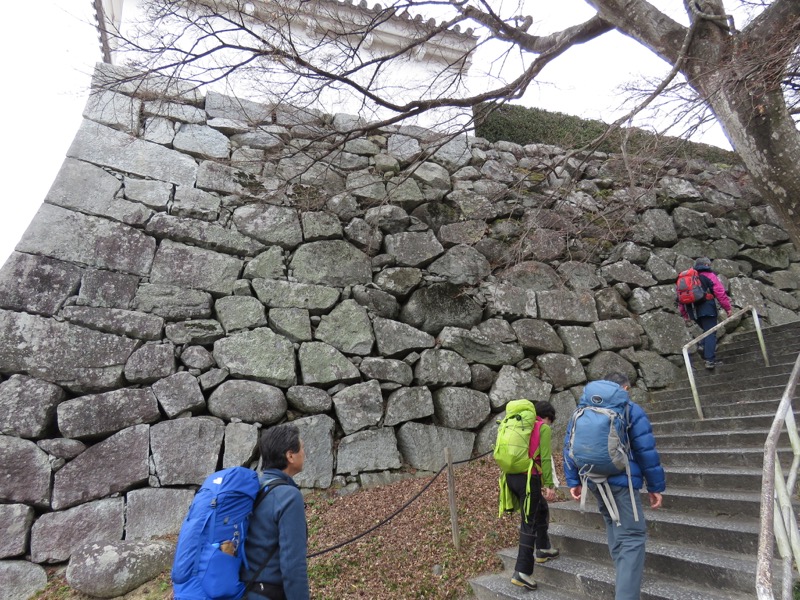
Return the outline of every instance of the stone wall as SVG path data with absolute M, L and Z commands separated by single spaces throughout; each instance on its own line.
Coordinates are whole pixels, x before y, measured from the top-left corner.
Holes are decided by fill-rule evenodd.
M 800 256 L 739 169 L 681 161 L 659 164 L 633 158 L 630 172 L 617 155 L 579 154 L 563 162 L 563 149 L 465 138 L 443 139 L 432 131 L 396 126 L 365 137 L 351 134 L 357 120 L 240 102 L 217 94 L 176 93 L 157 101 L 145 86 L 99 91 L 88 101 L 82 124 L 46 200 L 0 274 L 0 522 L 0 556 L 8 565 L 61 563 L 83 544 L 145 539 L 176 531 L 198 484 L 216 468 L 255 464 L 258 430 L 289 419 L 300 426 L 307 450 L 306 470 L 296 478 L 303 487 L 354 489 L 440 468 L 447 445 L 456 461 L 489 450 L 505 402 L 520 397 L 553 402 L 559 414 L 556 441 L 584 383 L 614 369 L 632 378 L 636 400 L 680 377 L 680 348 L 691 337 L 674 305 L 674 278 L 698 256 L 710 255 L 736 306 L 755 305 L 768 325 L 797 320 L 800 307 Z

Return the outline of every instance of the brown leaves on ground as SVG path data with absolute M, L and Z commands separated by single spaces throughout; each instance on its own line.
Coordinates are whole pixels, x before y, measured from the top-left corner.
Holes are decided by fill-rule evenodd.
M 459 553 L 454 548 L 448 497 L 446 473 L 442 473 L 423 491 L 432 478 L 405 480 L 385 487 L 361 491 L 346 497 L 335 497 L 325 493 L 316 493 L 307 497 L 307 514 L 309 526 L 309 553 L 313 553 L 336 546 L 375 526 L 420 494 L 408 507 L 383 526 L 354 542 L 309 560 L 309 574 L 313 596 L 316 600 L 365 599 L 457 599 L 469 593 L 469 579 L 487 572 L 501 570 L 502 566 L 496 552 L 502 548 L 516 545 L 519 515 L 498 516 L 498 469 L 493 460 L 488 457 L 454 468 L 460 547 Z

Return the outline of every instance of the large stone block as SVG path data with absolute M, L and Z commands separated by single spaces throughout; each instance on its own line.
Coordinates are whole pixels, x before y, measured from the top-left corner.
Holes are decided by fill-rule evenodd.
M 438 336 L 442 348 L 453 350 L 470 362 L 496 366 L 507 364 L 515 364 L 524 358 L 523 347 L 515 343 L 503 343 L 478 332 L 454 327 L 445 327 Z
M 474 299 L 467 295 L 457 286 L 450 284 L 435 284 L 429 287 L 416 290 L 401 311 L 400 317 L 402 321 L 433 335 L 437 335 L 443 328 L 449 326 L 469 329 L 478 324 L 482 319 L 483 309 Z
M 31 532 L 31 560 L 36 563 L 56 563 L 68 561 L 74 550 L 86 543 L 122 540 L 125 521 L 124 499 L 120 498 L 110 498 L 87 503 L 67 510 L 43 514 L 36 522 Z
M 53 510 L 60 510 L 136 487 L 147 481 L 149 473 L 149 425 L 138 425 L 119 432 L 87 449 L 57 472 L 54 479 L 52 505 Z
M 47 586 L 47 574 L 44 568 L 23 560 L 0 561 L 0 581 L 4 581 L 0 593 L 0 600 L 18 600 L 22 598 L 30 598 Z
M 430 349 L 424 351 L 415 366 L 414 371 L 415 380 L 418 384 L 439 386 L 444 385 L 465 385 L 471 383 L 471 373 L 468 362 L 457 353 L 449 350 L 435 349 Z
M 298 428 L 305 447 L 306 455 L 306 460 L 303 471 L 294 477 L 296 483 L 302 487 L 311 488 L 329 488 L 332 482 L 334 461 L 333 448 L 333 436 L 336 423 L 329 415 L 314 415 L 297 419 L 293 422 Z
M 0 310 L 0 343 L 4 348 L 4 352 L 0 353 L 0 373 L 24 372 L 75 391 L 91 391 L 114 388 L 120 384 L 123 367 L 139 342 L 128 338 L 95 331 L 71 324 L 31 315 Z
M 295 361 L 294 347 L 290 341 L 266 328 L 260 328 L 251 331 L 235 334 L 218 341 L 214 345 L 213 355 L 219 367 L 228 369 L 232 376 L 246 378 L 281 387 L 289 387 L 296 384 Z
M 442 426 L 455 429 L 473 429 L 479 426 L 489 415 L 491 411 L 489 397 L 485 394 L 476 390 L 460 387 L 446 387 L 434 391 L 433 400 L 437 420 Z
M 67 156 L 93 164 L 112 168 L 122 172 L 141 176 L 146 178 L 190 186 L 194 185 L 198 169 L 195 160 L 188 156 L 160 145 L 142 140 L 93 122 L 84 120 L 72 144 L 67 152 Z
M 369 355 L 374 344 L 374 336 L 371 323 L 366 310 L 353 300 L 345 300 L 336 307 L 330 314 L 323 316 L 315 332 L 315 338 L 329 344 L 346 354 Z
M 360 380 L 360 374 L 356 366 L 335 348 L 322 342 L 307 342 L 302 344 L 298 353 L 298 358 L 303 384 L 326 386 L 338 383 L 353 383 Z
M 182 522 L 195 495 L 191 489 L 146 488 L 138 490 L 133 490 L 127 493 L 125 536 L 125 540 L 148 539 L 168 535 L 176 535 L 180 529 Z
M 83 273 L 76 305 L 80 306 L 103 307 L 107 308 L 126 309 L 131 308 L 139 282 L 139 276 L 95 269 L 86 269 Z
M 497 409 L 504 407 L 508 401 L 521 398 L 528 399 L 534 402 L 548 399 L 552 388 L 552 384 L 543 382 L 531 373 L 512 366 L 506 365 L 501 368 L 499 375 L 492 386 L 489 395 L 492 408 Z
M 238 231 L 245 235 L 249 236 L 268 246 L 276 245 L 288 249 L 292 249 L 298 246 L 303 240 L 301 224 L 296 210 L 292 208 L 266 204 L 250 204 L 236 209 L 233 216 L 233 222 Z
M 199 411 L 205 407 L 205 399 L 196 378 L 188 372 L 182 371 L 155 382 L 152 386 L 152 390 L 161 408 L 169 419 L 187 411 Z
M 187 243 L 211 250 L 243 256 L 253 256 L 259 253 L 264 248 L 263 244 L 249 237 L 215 223 L 211 223 L 193 218 L 174 216 L 159 213 L 153 216 L 146 225 L 146 232 L 159 239 L 166 238 L 174 241 Z
M 403 387 L 392 392 L 388 398 L 386 412 L 384 419 L 384 426 L 391 426 L 416 419 L 421 419 L 433 415 L 435 411 L 431 392 L 426 386 L 418 387 Z
M 45 257 L 13 252 L 0 271 L 0 308 L 45 315 L 49 316 L 57 313 L 67 298 L 74 295 L 80 286 L 83 269 L 75 265 Z
M 98 217 L 90 216 L 44 203 L 36 214 L 16 247 L 16 251 L 47 256 L 54 259 L 147 277 L 150 272 L 156 247 L 156 240 L 136 229 Z
M 290 263 L 290 267 L 298 280 L 307 283 L 328 285 L 334 287 L 344 287 L 350 285 L 372 283 L 372 269 L 369 257 L 360 250 L 343 240 L 330 240 L 313 242 L 301 245 L 295 252 Z
M 111 598 L 119 597 L 154 579 L 170 565 L 174 554 L 174 544 L 164 541 L 126 541 L 111 543 L 96 543 L 84 544 L 74 553 L 66 572 L 67 583 L 73 588 L 92 597 Z
M 59 430 L 64 437 L 82 439 L 103 437 L 131 426 L 156 422 L 161 418 L 154 393 L 149 389 L 130 389 L 117 390 L 100 394 L 84 396 L 62 402 L 58 407 L 58 422 Z
M 13 375 L 10 379 L 0 384 L 0 433 L 25 438 L 39 438 L 54 430 L 57 406 L 65 399 L 65 392 L 57 386 L 40 380 L 23 375 Z
M 255 457 L 258 445 L 259 426 L 247 423 L 234 422 L 226 425 L 224 443 L 224 451 L 222 465 L 223 469 L 235 466 L 249 466 Z
M 373 326 L 379 353 L 387 357 L 402 355 L 412 351 L 421 350 L 435 346 L 435 339 L 429 334 L 404 323 L 392 320 L 376 317 L 373 321 Z
M 365 383 L 351 385 L 333 396 L 333 403 L 339 423 L 346 436 L 350 434 L 365 428 L 377 425 L 383 414 L 383 400 L 380 385 L 377 381 L 372 380 Z
M 265 279 L 253 279 L 252 286 L 258 298 L 267 306 L 271 308 L 298 308 L 308 310 L 310 314 L 315 315 L 326 313 L 337 303 L 340 295 L 339 291 L 326 286 Z
M 337 474 L 350 474 L 354 475 L 366 471 L 381 471 L 389 469 L 398 469 L 401 465 L 400 454 L 397 447 L 397 441 L 394 429 L 389 427 L 376 430 L 361 431 L 345 437 L 339 443 L 337 455 Z
M 255 381 L 237 380 L 228 380 L 215 389 L 209 398 L 208 405 L 210 413 L 227 421 L 238 419 L 248 423 L 257 423 L 270 424 L 278 422 L 286 414 L 287 404 L 284 394 L 279 388 Z
M 212 296 L 207 292 L 190 289 L 184 289 L 177 286 L 165 285 L 143 284 L 138 289 L 133 303 L 135 308 L 142 311 L 152 313 L 171 320 L 179 320 L 211 317 L 212 308 Z
M 220 419 L 205 417 L 196 417 L 163 422 L 152 426 L 150 432 L 150 442 L 155 475 L 161 486 L 178 485 L 200 485 L 208 475 L 216 470 L 220 454 L 225 428 Z
M 549 290 L 536 292 L 540 318 L 561 323 L 591 323 L 598 320 L 598 315 L 594 297 L 590 291 Z
M 156 253 L 150 279 L 150 283 L 204 290 L 212 293 L 228 295 L 232 293 L 235 281 L 239 278 L 243 264 L 241 260 L 227 255 L 204 249 L 164 240 Z
M 66 159 L 63 164 L 45 199 L 46 203 L 79 212 L 106 218 L 139 227 L 143 226 L 153 214 L 153 210 L 138 202 L 133 202 L 117 197 L 122 184 L 120 180 L 100 167 L 80 161 Z
M 93 329 L 143 340 L 160 340 L 164 327 L 164 318 L 134 311 L 111 308 L 106 308 L 83 306 L 68 306 L 62 310 L 61 315 L 73 323 Z
M 124 372 L 125 379 L 129 382 L 134 384 L 151 383 L 174 373 L 176 369 L 175 364 L 175 348 L 173 344 L 169 343 L 160 344 L 148 343 L 132 353 L 125 365 Z
M 0 530 L 0 559 L 24 555 L 28 550 L 28 543 L 35 514 L 33 507 L 22 504 L 0 504 L 0 520 L 4 525 Z
M 436 472 L 445 465 L 445 448 L 449 448 L 453 461 L 467 460 L 471 455 L 475 437 L 474 433 L 413 422 L 408 422 L 401 426 L 397 434 L 399 448 L 406 462 L 413 468 Z
M 444 249 L 436 238 L 432 231 L 424 232 L 409 232 L 387 235 L 384 240 L 387 253 L 395 258 L 398 265 L 410 267 L 423 267 L 445 252 Z

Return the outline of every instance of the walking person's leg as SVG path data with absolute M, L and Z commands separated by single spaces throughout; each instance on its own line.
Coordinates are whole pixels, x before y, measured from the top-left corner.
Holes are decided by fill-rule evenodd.
M 517 559 L 514 569 L 515 573 L 512 582 L 516 585 L 530 589 L 536 589 L 537 585 L 532 576 L 534 568 L 534 551 L 536 544 L 536 535 L 535 518 L 541 498 L 541 485 L 539 476 L 531 476 L 529 505 L 526 513 L 525 506 L 527 479 L 527 473 L 506 475 L 506 481 L 510 489 L 520 501 L 521 511 L 521 519 Z
M 605 522 L 609 551 L 615 567 L 616 578 L 615 589 L 615 600 L 639 600 L 640 596 L 645 556 L 646 526 L 640 495 L 636 493 L 637 510 L 639 521 L 635 521 L 628 487 L 611 487 L 620 517 L 620 526 L 613 521 L 596 487 L 592 484 L 591 489 L 598 502 L 598 508 Z
M 639 520 L 635 521 L 629 490 L 627 487 L 612 486 L 612 491 L 620 516 L 620 526 L 614 525 L 609 533 L 609 546 L 615 563 L 616 573 L 615 600 L 639 600 L 640 596 L 645 558 L 646 525 L 640 493 L 635 494 L 636 507 Z
M 712 333 L 702 340 L 703 352 L 704 359 L 708 362 L 714 363 L 716 360 L 716 333 Z M 704 332 L 708 331 L 717 325 L 717 318 L 714 316 L 702 316 L 697 319 L 698 324 Z

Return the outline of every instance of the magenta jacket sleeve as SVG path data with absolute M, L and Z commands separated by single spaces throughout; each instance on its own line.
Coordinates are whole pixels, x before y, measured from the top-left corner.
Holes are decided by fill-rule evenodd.
M 707 271 L 703 273 L 713 284 L 712 290 L 714 295 L 719 303 L 726 312 L 731 312 L 732 308 L 730 300 L 721 282 L 715 273 Z

